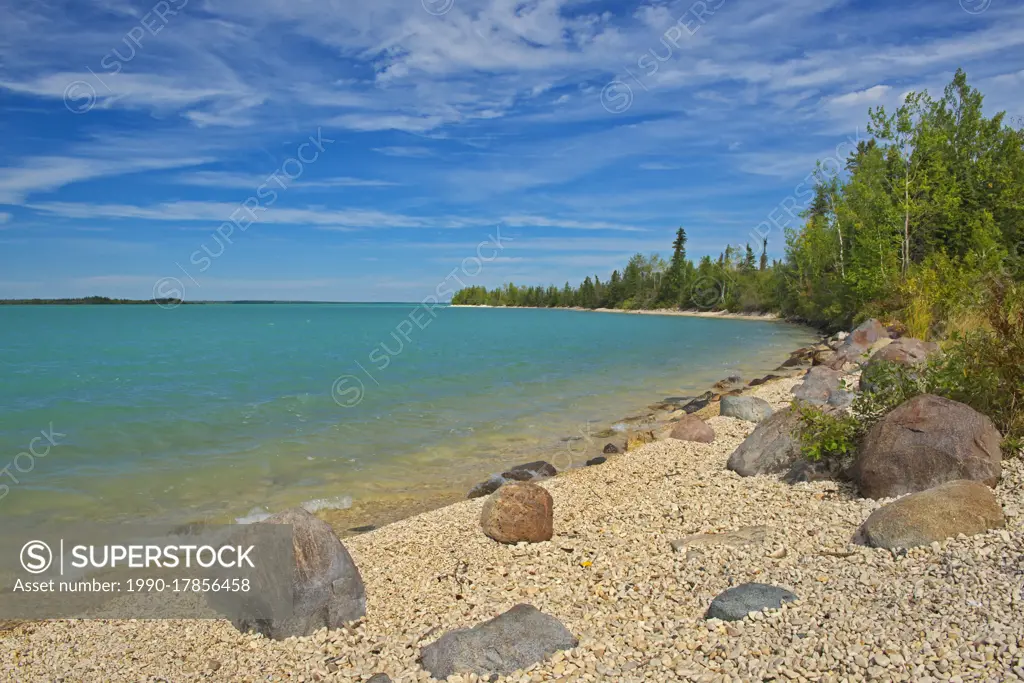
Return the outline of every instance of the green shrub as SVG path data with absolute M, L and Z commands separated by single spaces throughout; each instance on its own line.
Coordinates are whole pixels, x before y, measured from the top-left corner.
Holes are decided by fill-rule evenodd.
M 1005 438 L 1004 452 L 1017 454 L 1024 443 L 1024 285 L 1006 280 L 993 280 L 987 286 L 984 298 L 978 309 L 985 323 L 970 331 L 955 333 L 944 348 L 944 355 L 940 361 L 930 365 L 927 378 L 928 390 L 966 404 L 991 418 Z
M 914 368 L 892 362 L 885 361 L 871 364 L 863 371 L 862 382 L 866 389 L 856 397 L 851 408 L 853 414 L 863 426 L 865 432 L 876 422 L 896 407 L 916 396 L 928 391 L 928 377 L 931 372 L 929 368 Z
M 835 460 L 845 468 L 855 455 L 858 443 L 863 432 L 862 425 L 858 419 L 852 415 L 827 413 L 814 406 L 798 401 L 793 404 L 799 414 L 801 424 L 799 433 L 802 455 L 810 461 Z

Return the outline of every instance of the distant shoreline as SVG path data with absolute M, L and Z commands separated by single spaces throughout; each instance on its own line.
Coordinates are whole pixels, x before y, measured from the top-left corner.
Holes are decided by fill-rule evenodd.
M 785 322 L 785 319 L 773 313 L 737 313 L 721 311 L 682 310 L 676 309 L 648 309 L 632 310 L 601 308 L 591 309 L 576 307 L 531 307 L 452 304 L 451 308 L 493 308 L 549 310 L 568 310 L 584 312 L 611 313 L 622 314 L 691 317 L 719 319 L 752 320 L 780 322 Z

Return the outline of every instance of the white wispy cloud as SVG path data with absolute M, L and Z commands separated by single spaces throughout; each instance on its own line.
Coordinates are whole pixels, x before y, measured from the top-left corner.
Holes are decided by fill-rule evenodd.
M 433 156 L 433 152 L 429 148 L 418 146 L 389 146 L 385 147 L 372 148 L 374 151 L 383 155 L 393 157 L 422 158 Z
M 129 219 L 170 222 L 224 222 L 236 217 L 251 219 L 248 209 L 243 208 L 242 202 L 177 201 L 148 206 L 124 204 L 97 204 L 66 202 L 48 202 L 28 204 L 27 207 L 39 212 L 71 219 Z M 455 218 L 418 217 L 381 211 L 352 209 L 336 210 L 271 206 L 263 210 L 254 211 L 258 222 L 268 224 L 309 225 L 328 229 L 403 228 L 455 228 L 481 224 L 474 221 Z
M 635 226 L 612 223 L 604 221 L 583 221 L 565 218 L 555 218 L 532 215 L 515 214 L 503 217 L 501 222 L 514 227 L 546 227 L 585 230 L 611 230 L 637 232 L 644 230 Z
M 234 172 L 214 171 L 195 171 L 190 173 L 180 174 L 173 177 L 173 181 L 178 184 L 211 187 L 254 190 L 267 182 L 267 176 Z M 398 183 L 381 180 L 350 177 L 338 177 L 318 179 L 308 179 L 303 177 L 296 180 L 290 185 L 297 188 L 381 187 L 397 186 Z M 281 177 L 281 183 L 289 185 L 288 177 Z
M 60 156 L 41 156 L 23 160 L 19 165 L 0 168 L 0 204 L 20 204 L 30 195 L 51 191 L 72 183 L 106 177 L 124 175 L 146 171 L 163 170 L 198 165 L 210 162 L 211 158 L 199 157 L 163 158 L 131 157 L 119 159 Z

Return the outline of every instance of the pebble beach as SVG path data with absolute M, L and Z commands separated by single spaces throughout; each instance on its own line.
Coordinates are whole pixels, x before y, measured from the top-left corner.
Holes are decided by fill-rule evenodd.
M 240 633 L 226 620 L 162 621 L 70 620 L 23 623 L 1 633 L 0 672 L 9 681 L 363 681 L 380 672 L 399 682 L 432 680 L 417 662 L 420 649 L 450 629 L 476 625 L 524 602 L 564 622 L 580 645 L 499 681 L 643 681 L 882 680 L 911 681 L 1024 680 L 1024 462 L 1006 460 L 996 495 L 1007 517 L 1006 528 L 904 551 L 872 549 L 849 543 L 858 526 L 885 501 L 859 499 L 844 484 L 821 482 L 787 485 L 775 477 L 741 477 L 725 469 L 726 459 L 756 425 L 727 417 L 709 416 L 717 437 L 711 445 L 662 439 L 594 466 L 570 470 L 541 483 L 554 498 L 554 537 L 548 542 L 508 546 L 496 543 L 481 533 L 479 519 L 484 499 L 468 500 L 412 517 L 345 540 L 366 584 L 367 617 L 342 629 L 281 641 Z M 725 589 L 746 582 L 770 583 L 791 590 L 799 599 L 778 609 L 729 623 L 704 619 L 711 600 Z M 778 408 L 789 404 L 797 378 L 785 378 L 748 390 Z M 478 681 L 479 677 L 454 675 L 448 681 Z

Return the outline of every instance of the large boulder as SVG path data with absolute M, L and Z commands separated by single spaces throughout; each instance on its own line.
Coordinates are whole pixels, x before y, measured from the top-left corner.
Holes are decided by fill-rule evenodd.
M 932 543 L 963 534 L 969 536 L 1004 526 L 1005 520 L 1003 512 L 990 488 L 977 482 L 960 480 L 946 483 L 934 488 L 907 496 L 875 510 L 858 530 L 853 539 L 855 543 L 881 548 L 908 548 Z
M 910 368 L 919 368 L 927 362 L 928 357 L 939 350 L 938 345 L 932 342 L 926 342 L 919 339 L 907 337 L 896 340 L 873 353 L 865 365 L 861 376 L 860 385 L 861 390 L 869 391 L 873 388 L 871 377 L 874 370 L 885 363 L 894 363 Z
M 773 412 L 772 406 L 766 400 L 752 396 L 723 396 L 720 403 L 720 415 L 727 417 L 731 417 L 745 421 L 758 423 L 770 416 Z
M 728 458 L 727 468 L 742 476 L 750 476 L 786 472 L 801 456 L 799 438 L 800 417 L 791 407 L 777 412 L 758 424 L 754 431 Z
M 937 396 L 926 394 L 916 397 L 897 407 L 873 426 L 864 439 L 850 473 L 863 495 L 872 498 L 888 498 L 926 490 L 946 482 L 965 479 L 981 482 L 991 487 L 995 486 L 1001 475 L 1001 436 L 989 418 L 963 404 Z
M 841 369 L 848 363 L 862 363 L 874 344 L 880 340 L 889 338 L 889 330 L 876 319 L 869 319 L 853 330 L 843 341 L 836 350 L 836 358 L 831 366 L 835 369 Z
M 525 482 L 517 482 L 504 485 L 486 501 L 481 511 L 481 527 L 487 536 L 501 543 L 538 542 L 550 540 L 553 534 L 553 500 L 549 492 L 536 484 Z
M 504 676 L 542 661 L 557 651 L 576 647 L 578 642 L 560 621 L 526 604 L 519 604 L 499 616 L 471 628 L 452 631 L 421 649 L 419 662 L 435 679 L 444 680 L 455 674 L 475 674 L 485 678 L 494 675 Z
M 919 366 L 925 363 L 930 355 L 936 353 L 939 349 L 938 344 L 910 337 L 905 337 L 894 341 L 875 352 L 869 360 L 868 364 L 888 361 L 907 366 Z
M 294 568 L 291 579 L 292 613 L 284 618 L 243 618 L 234 621 L 240 631 L 254 631 L 274 639 L 308 636 L 322 628 L 334 629 L 364 616 L 366 609 L 365 589 L 359 572 L 349 553 L 328 524 L 301 508 L 294 508 L 274 515 L 256 525 L 291 525 Z
M 674 423 L 668 438 L 701 443 L 712 443 L 715 438 L 715 432 L 705 421 L 695 415 L 687 415 Z
M 706 618 L 710 619 L 714 618 L 729 621 L 743 620 L 750 612 L 758 612 L 768 609 L 778 609 L 785 603 L 797 600 L 797 596 L 789 591 L 773 585 L 757 583 L 746 583 L 729 589 L 718 595 L 712 602 L 707 613 Z
M 798 399 L 807 403 L 821 407 L 830 405 L 830 401 L 836 401 L 838 395 L 846 391 L 844 383 L 844 374 L 825 366 L 817 366 L 810 369 L 807 373 L 802 383 L 794 388 L 792 394 Z
M 489 479 L 474 486 L 466 497 L 471 499 L 489 495 L 510 481 L 529 481 L 551 477 L 557 475 L 557 469 L 552 465 L 544 461 L 535 461 L 513 467 L 499 475 L 494 475 Z

